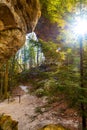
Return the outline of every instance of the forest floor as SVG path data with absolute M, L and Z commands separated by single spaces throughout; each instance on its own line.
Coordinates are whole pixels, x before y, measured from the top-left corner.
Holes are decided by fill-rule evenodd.
M 8 104 L 8 100 L 4 100 L 6 101 L 0 103 L 0 114 L 4 113 L 2 114 L 10 115 L 11 117 L 19 122 L 18 128 L 20 129 L 18 130 L 37 130 L 37 129 L 42 127 L 48 124 L 61 124 L 66 127 L 70 128 L 72 130 L 79 130 L 81 129 L 77 127 L 79 126 L 78 116 L 76 112 L 74 110 L 70 109 L 67 108 L 65 103 L 61 102 L 57 104 L 51 104 L 50 107 L 47 104 L 47 102 L 46 97 L 39 98 L 34 95 L 27 93 L 27 87 L 25 86 L 20 86 L 22 87 L 18 87 L 16 91 L 23 96 L 21 96 L 21 101 L 19 104 L 19 98 L 16 96 L 12 102 L 11 100 Z

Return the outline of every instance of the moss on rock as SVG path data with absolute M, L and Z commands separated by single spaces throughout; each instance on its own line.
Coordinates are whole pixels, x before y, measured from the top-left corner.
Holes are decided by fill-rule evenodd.
M 62 127 L 64 126 L 59 125 L 55 125 L 51 124 L 51 125 L 44 126 L 43 128 L 37 130 L 69 130 L 69 129 Z
M 0 115 L 0 130 L 18 130 L 18 122 L 14 120 L 13 121 L 11 117 L 6 115 L 2 115 L 1 117 Z

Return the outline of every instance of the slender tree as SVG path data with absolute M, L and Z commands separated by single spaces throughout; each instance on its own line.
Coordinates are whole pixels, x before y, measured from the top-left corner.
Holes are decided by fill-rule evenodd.
M 9 65 L 7 60 L 6 64 L 5 73 L 5 79 L 4 83 L 5 81 L 4 86 L 4 97 L 7 98 L 8 94 L 8 72 L 9 68 L 8 70 Z

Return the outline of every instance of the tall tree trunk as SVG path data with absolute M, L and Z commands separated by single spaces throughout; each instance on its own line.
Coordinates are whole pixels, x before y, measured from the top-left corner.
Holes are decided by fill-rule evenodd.
M 26 70 L 26 49 L 24 45 L 24 66 L 23 64 L 24 70 Z
M 37 45 L 37 66 L 39 66 L 39 47 Z
M 11 66 L 10 79 L 10 90 L 12 93 L 12 88 L 14 85 L 14 75 L 15 63 L 15 56 L 13 56 L 11 62 Z
M 1 82 L 0 87 L 1 85 L 0 91 L 0 95 L 2 98 L 3 92 L 3 72 L 1 72 Z
M 7 98 L 8 93 L 7 95 L 8 91 L 8 60 L 6 64 L 5 74 L 5 78 L 4 91 L 4 97 Z
M 83 42 L 82 44 L 83 40 L 83 37 L 81 35 L 79 39 L 80 41 L 79 40 L 80 44 L 80 83 L 81 81 L 80 87 L 83 88 L 84 88 L 83 77 L 83 73 L 84 75 L 83 70 Z M 86 130 L 86 114 L 85 105 L 83 101 L 81 101 L 81 109 L 82 123 L 82 130 Z M 84 91 L 82 91 L 81 94 L 81 96 L 85 97 L 84 96 Z

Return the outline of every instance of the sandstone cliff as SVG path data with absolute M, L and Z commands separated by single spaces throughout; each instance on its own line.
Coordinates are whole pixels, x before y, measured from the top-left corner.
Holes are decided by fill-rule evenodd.
M 0 0 L 0 66 L 13 55 L 14 55 L 19 48 L 24 44 L 25 40 L 25 36 L 27 32 L 33 31 L 37 23 L 38 19 L 40 16 L 40 8 L 39 1 L 37 0 Z

